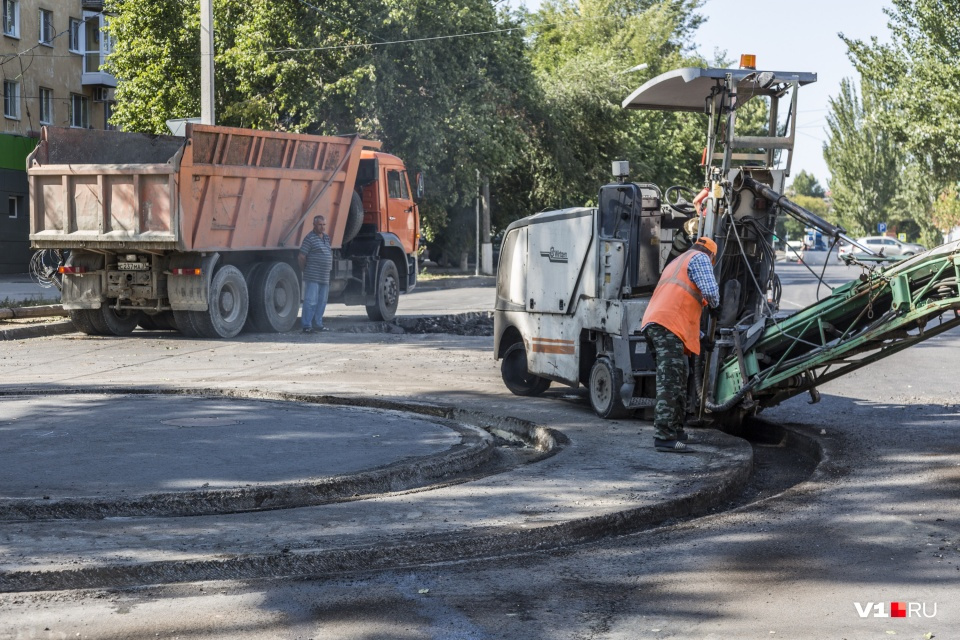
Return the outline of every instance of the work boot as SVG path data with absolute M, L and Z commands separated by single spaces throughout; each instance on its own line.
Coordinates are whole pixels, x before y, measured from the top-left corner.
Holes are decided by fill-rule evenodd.
M 680 453 L 687 453 L 695 451 L 682 441 L 673 439 L 674 440 L 668 440 L 656 438 L 654 440 L 656 450 L 658 451 Z

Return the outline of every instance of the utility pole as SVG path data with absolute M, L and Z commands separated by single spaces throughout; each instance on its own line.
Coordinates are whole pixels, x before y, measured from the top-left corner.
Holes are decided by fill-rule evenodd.
M 493 256 L 490 231 L 491 215 L 489 177 L 483 177 L 483 197 L 482 220 L 481 234 L 482 252 L 482 265 L 481 272 L 486 275 L 491 275 L 493 272 Z
M 201 86 L 201 124 L 215 125 L 214 94 L 214 52 L 213 17 L 212 0 L 201 0 L 200 14 Z

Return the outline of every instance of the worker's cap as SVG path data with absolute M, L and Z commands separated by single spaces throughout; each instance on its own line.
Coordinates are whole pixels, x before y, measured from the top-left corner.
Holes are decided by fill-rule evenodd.
M 706 252 L 710 254 L 711 258 L 715 259 L 717 255 L 717 245 L 714 240 L 708 237 L 701 237 L 696 241 L 695 245 L 698 245 L 703 248 Z

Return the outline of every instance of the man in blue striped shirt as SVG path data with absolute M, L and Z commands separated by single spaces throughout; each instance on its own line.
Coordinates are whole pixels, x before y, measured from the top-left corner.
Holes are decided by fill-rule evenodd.
M 304 295 L 301 319 L 302 331 L 307 334 L 316 331 L 328 331 L 329 329 L 323 326 L 323 317 L 328 299 L 332 266 L 331 238 L 325 233 L 325 216 L 315 216 L 313 223 L 313 229 L 303 240 L 298 257 L 299 265 L 303 274 L 304 286 Z

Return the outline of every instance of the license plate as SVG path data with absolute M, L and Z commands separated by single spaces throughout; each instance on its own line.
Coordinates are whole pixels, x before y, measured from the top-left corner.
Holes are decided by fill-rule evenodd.
M 118 262 L 118 270 L 123 271 L 144 271 L 149 270 L 149 265 L 145 263 L 137 262 Z

